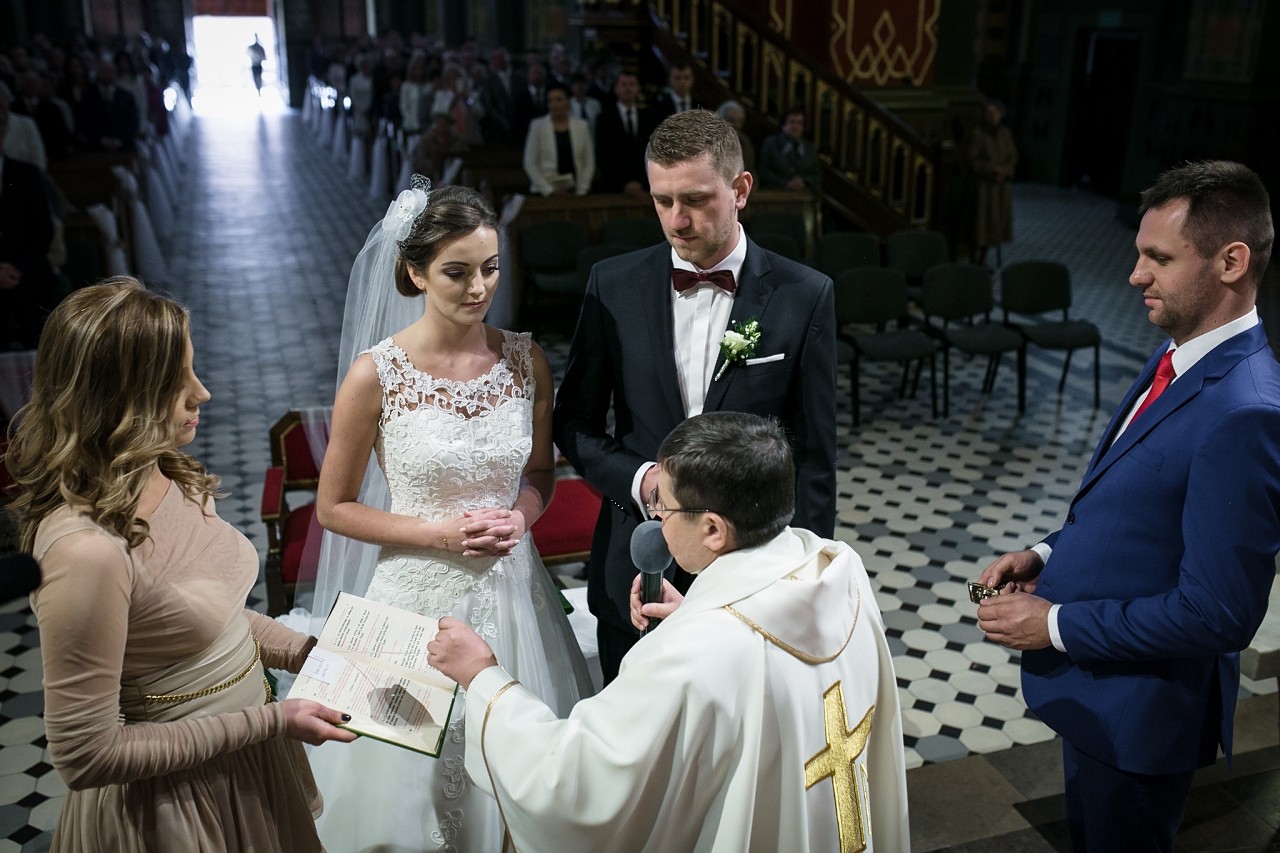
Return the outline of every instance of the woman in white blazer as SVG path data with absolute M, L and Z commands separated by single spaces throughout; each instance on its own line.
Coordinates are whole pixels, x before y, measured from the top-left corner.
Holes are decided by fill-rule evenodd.
M 534 119 L 530 124 L 525 143 L 523 166 L 531 182 L 531 192 L 542 195 L 569 194 L 585 195 L 589 191 L 595 171 L 595 157 L 588 124 L 585 120 L 570 115 L 570 91 L 562 84 L 553 82 L 546 86 L 547 115 Z

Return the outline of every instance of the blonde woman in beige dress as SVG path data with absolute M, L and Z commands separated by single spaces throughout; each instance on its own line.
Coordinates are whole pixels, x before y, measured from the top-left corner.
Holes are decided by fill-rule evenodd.
M 46 736 L 54 765 L 70 789 L 54 832 L 52 851 L 320 851 L 314 822 L 320 803 L 300 741 L 351 740 L 339 711 L 301 700 L 275 703 L 262 667 L 298 670 L 315 641 L 243 607 L 259 568 L 253 544 L 215 514 L 213 497 L 219 481 L 179 448 L 193 440 L 207 392 L 194 373 L 187 317 L 182 307 L 123 277 L 75 292 L 49 318 L 38 349 L 31 402 L 20 413 L 8 461 L 23 492 L 19 499 L 22 546 L 40 559 L 45 581 L 30 599 L 39 623 L 44 671 Z

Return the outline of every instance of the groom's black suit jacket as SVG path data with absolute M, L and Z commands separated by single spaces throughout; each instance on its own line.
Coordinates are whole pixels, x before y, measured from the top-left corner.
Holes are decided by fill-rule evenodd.
M 593 268 L 554 412 L 555 443 L 576 469 L 605 496 L 595 530 L 588 571 L 589 607 L 599 620 L 630 631 L 628 593 L 637 571 L 628 554 L 631 533 L 643 519 L 631 498 L 632 481 L 641 464 L 654 460 L 660 443 L 685 417 L 676 368 L 671 296 L 671 249 L 666 243 L 599 262 Z M 708 389 L 703 411 L 738 411 L 779 418 L 792 445 L 797 471 L 796 512 L 792 524 L 828 537 L 833 536 L 835 512 L 835 346 L 833 286 L 828 277 L 749 242 L 729 322 L 758 319 L 762 335 L 754 357 L 784 354 L 782 360 L 748 366 L 733 364 Z M 615 426 L 610 434 L 606 418 L 612 401 Z

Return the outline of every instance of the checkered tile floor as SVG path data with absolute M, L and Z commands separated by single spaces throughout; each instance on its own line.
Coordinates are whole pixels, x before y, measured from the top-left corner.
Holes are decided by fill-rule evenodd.
M 1016 656 L 983 641 L 964 587 L 995 554 L 1029 545 L 1056 527 L 1111 408 L 1162 336 L 1144 318 L 1139 297 L 1126 281 L 1133 260 L 1133 231 L 1118 223 L 1114 202 L 1051 187 L 1015 187 L 1017 240 L 1004 249 L 1004 262 L 1035 258 L 1061 260 L 1072 270 L 1077 315 L 1103 328 L 1102 409 L 1092 409 L 1091 353 L 1078 353 L 1062 397 L 1056 391 L 1061 357 L 1031 351 L 1026 414 L 1017 414 L 1013 363 L 1003 365 L 991 396 L 981 397 L 982 361 L 954 360 L 951 417 L 931 420 L 926 386 L 912 399 L 896 400 L 897 368 L 865 366 L 861 428 L 852 430 L 847 370 L 840 370 L 839 534 L 861 554 L 873 576 L 892 644 L 901 692 L 909 767 L 1046 740 L 1052 733 L 1027 713 L 1021 701 Z M 287 409 L 331 401 L 345 286 L 351 261 L 386 205 L 349 180 L 296 114 L 255 114 L 196 118 L 182 169 L 182 203 L 168 248 L 169 290 L 191 306 L 197 369 L 212 393 L 193 452 L 223 477 L 230 494 L 218 511 L 266 549 L 258 509 L 268 426 Z M 38 639 L 30 613 L 17 603 L 0 610 L 0 853 L 46 849 L 64 789 L 51 767 L 39 716 L 42 709 Z M 568 343 L 550 336 L 544 341 L 556 369 L 562 369 Z M 1247 691 L 1274 692 L 1274 685 L 1246 684 Z

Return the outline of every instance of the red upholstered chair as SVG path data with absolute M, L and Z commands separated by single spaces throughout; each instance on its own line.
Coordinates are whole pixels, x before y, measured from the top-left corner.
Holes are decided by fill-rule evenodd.
M 318 485 L 319 471 L 314 461 L 299 412 L 290 411 L 272 426 L 270 433 L 270 449 L 272 465 L 265 473 L 261 514 L 268 533 L 268 548 L 264 573 L 267 590 L 267 612 L 272 615 L 284 613 L 292 608 L 297 582 L 315 580 L 318 562 L 322 531 L 315 519 L 314 493 Z M 287 492 L 310 491 L 314 499 L 291 509 L 286 499 Z
M 534 542 L 544 564 L 549 566 L 586 561 L 589 555 L 594 529 L 601 505 L 601 494 L 583 479 L 567 477 L 558 479 L 552 501 L 531 529 Z

